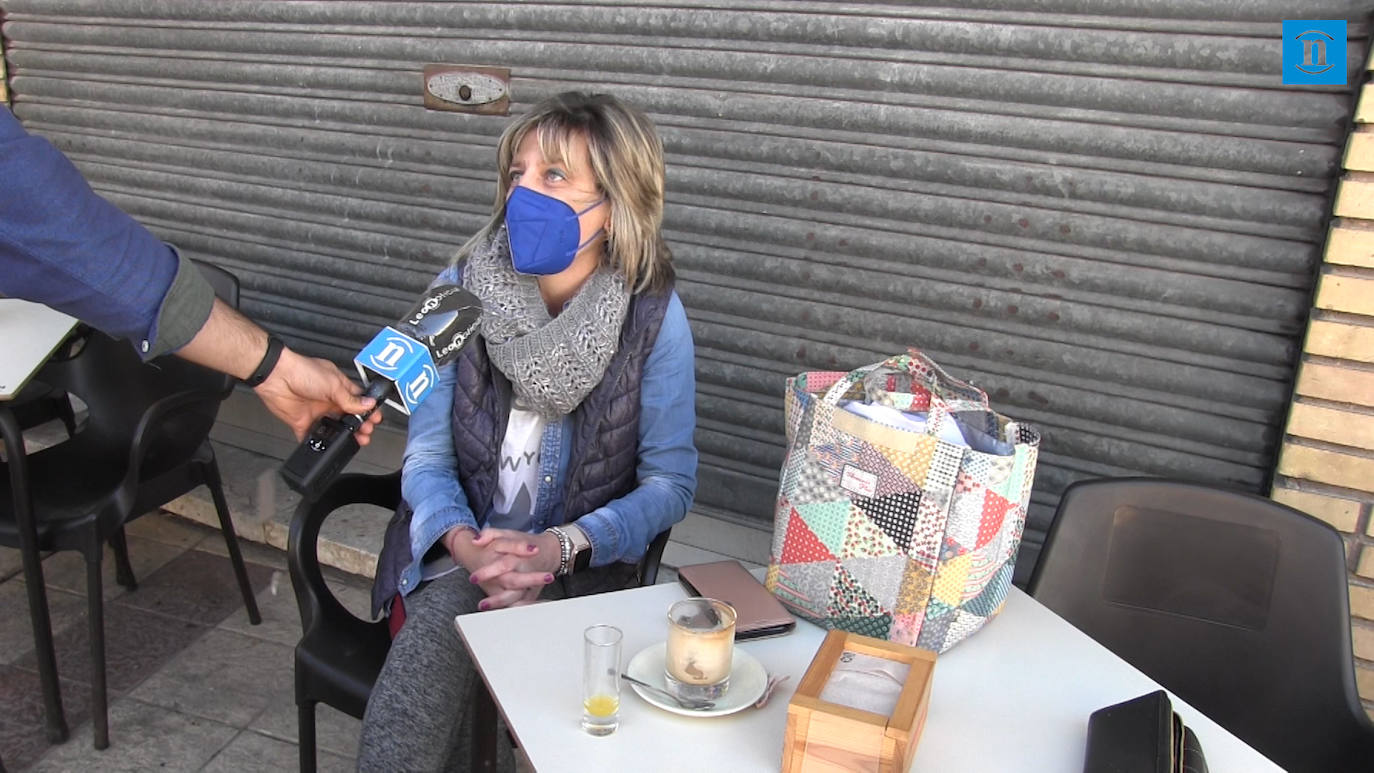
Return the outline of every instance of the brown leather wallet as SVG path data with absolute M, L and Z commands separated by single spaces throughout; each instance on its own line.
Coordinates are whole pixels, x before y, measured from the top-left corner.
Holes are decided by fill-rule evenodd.
M 790 632 L 795 626 L 796 620 L 767 589 L 736 560 L 725 560 L 686 566 L 678 568 L 679 580 L 689 593 L 723 601 L 733 606 L 737 614 L 735 640 L 745 640 L 780 635 Z

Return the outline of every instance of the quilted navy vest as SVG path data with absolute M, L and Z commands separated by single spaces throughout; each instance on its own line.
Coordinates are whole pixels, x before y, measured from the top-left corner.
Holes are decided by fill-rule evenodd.
M 569 522 L 633 490 L 636 480 L 641 384 L 644 366 L 657 338 L 673 288 L 632 296 L 616 350 L 601 381 L 572 413 L 572 442 L 563 498 L 563 522 Z M 512 390 L 507 378 L 493 366 L 480 340 L 462 351 L 457 361 L 457 379 L 452 412 L 452 428 L 459 478 L 471 509 L 480 521 L 489 509 L 498 482 L 500 453 L 510 409 Z M 373 588 L 373 612 L 377 615 L 395 595 L 401 574 L 411 560 L 410 507 L 403 501 L 388 526 Z

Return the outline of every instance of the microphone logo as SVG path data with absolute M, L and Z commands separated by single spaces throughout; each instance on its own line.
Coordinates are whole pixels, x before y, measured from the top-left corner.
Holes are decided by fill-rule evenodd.
M 426 363 L 420 371 L 410 380 L 403 384 L 407 406 L 412 408 L 418 404 L 424 396 L 438 381 L 437 371 L 433 366 Z
M 413 311 L 412 316 L 406 321 L 413 326 L 421 324 L 425 317 L 439 307 L 444 300 L 450 296 L 467 292 L 459 286 L 453 284 L 431 289 L 439 291 L 426 297 L 421 303 L 418 308 Z
M 427 346 L 396 329 L 387 326 L 355 357 L 355 362 L 364 381 L 370 383 L 375 376 L 395 384 L 398 401 L 387 401 L 403 413 L 409 413 L 438 382 L 437 368 Z
M 481 303 L 475 296 L 457 285 L 435 286 L 395 327 L 389 326 L 380 331 L 353 359 L 365 384 L 379 377 L 391 383 L 395 391 L 387 403 L 403 413 L 410 414 L 437 385 L 439 380 L 438 367 L 454 357 L 462 347 L 475 336 L 481 316 Z
M 377 373 L 384 375 L 391 375 L 396 373 L 403 364 L 415 350 L 417 343 L 401 335 L 393 333 L 385 336 L 381 341 L 374 341 L 374 345 L 380 343 L 381 347 L 379 351 L 369 352 L 368 366 Z

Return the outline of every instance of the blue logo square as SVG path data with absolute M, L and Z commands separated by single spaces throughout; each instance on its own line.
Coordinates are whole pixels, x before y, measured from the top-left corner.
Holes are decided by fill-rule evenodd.
M 1282 53 L 1282 83 L 1289 85 L 1343 85 L 1347 83 L 1346 62 L 1347 40 L 1347 23 L 1343 20 L 1283 20 L 1282 25 L 1283 36 Z

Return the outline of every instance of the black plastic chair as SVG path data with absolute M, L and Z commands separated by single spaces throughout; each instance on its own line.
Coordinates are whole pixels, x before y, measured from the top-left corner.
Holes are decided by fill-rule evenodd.
M 1353 666 L 1344 544 L 1338 532 L 1325 523 L 1269 499 L 1187 483 L 1142 477 L 1079 482 L 1066 490 L 1027 589 L 1032 596 L 1288 771 L 1374 771 L 1374 727 L 1359 702 Z
M 36 377 L 53 388 L 77 396 L 89 407 L 86 422 L 70 440 L 26 456 L 27 475 L 14 470 L 0 482 L 0 545 L 21 546 L 18 512 L 23 507 L 33 525 L 36 551 L 78 550 L 86 559 L 89 634 L 92 665 L 92 712 L 94 747 L 101 750 L 109 746 L 101 564 L 107 540 L 115 551 L 117 582 L 133 590 L 136 586 L 124 536 L 124 524 L 202 485 L 209 486 L 250 621 L 256 625 L 260 618 L 228 510 L 214 453 L 208 437 L 220 404 L 233 388 L 234 379 L 171 356 L 146 364 L 140 361 L 129 344 L 94 331 L 71 357 L 48 363 Z M 205 265 L 201 269 L 224 301 L 237 306 L 238 282 L 228 271 Z M 52 641 L 45 611 L 33 611 L 37 657 L 52 663 Z M 57 694 L 56 669 L 44 669 L 45 689 Z M 42 587 L 41 566 L 31 574 L 26 560 L 25 583 Z M 64 727 L 59 702 L 54 701 L 58 722 Z
M 385 475 L 347 474 L 339 477 L 315 500 L 302 500 L 293 517 L 288 535 L 287 562 L 302 621 L 303 635 L 295 650 L 295 684 L 299 726 L 300 770 L 306 773 L 316 771 L 315 704 L 324 703 L 361 720 L 372 690 L 391 643 L 387 620 L 373 622 L 360 619 L 344 607 L 326 586 L 316 547 L 322 525 L 335 510 L 360 503 L 379 507 L 389 515 L 400 504 L 400 471 Z M 670 534 L 670 528 L 657 535 L 639 563 L 639 585 L 652 585 L 656 580 L 662 556 Z M 477 730 L 495 727 L 489 696 L 479 695 Z M 474 756 L 490 759 L 491 748 L 479 737 L 474 744 Z
M 68 395 L 62 391 L 42 382 L 33 381 L 28 384 L 8 406 L 22 429 L 28 430 L 53 420 L 60 420 L 66 429 L 68 438 L 75 436 L 77 432 L 76 418 L 74 410 Z

